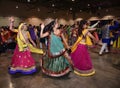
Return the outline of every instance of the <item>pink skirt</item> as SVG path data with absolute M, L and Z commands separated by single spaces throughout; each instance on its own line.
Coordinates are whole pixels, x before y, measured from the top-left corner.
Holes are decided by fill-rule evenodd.
M 36 72 L 36 68 L 34 59 L 33 59 L 29 50 L 24 51 L 20 52 L 17 44 L 16 47 L 17 48 L 15 48 L 11 63 L 11 65 L 9 71 L 10 74 L 14 74 L 18 72 L 22 73 L 23 74 L 31 74 L 35 72 Z
M 87 49 L 87 46 L 83 44 L 79 44 L 77 47 L 77 49 L 73 52 L 71 54 L 71 58 L 73 62 L 75 71 L 73 71 L 79 75 L 83 76 L 87 76 L 91 75 L 95 73 L 95 69 L 94 71 L 93 67 L 90 56 Z

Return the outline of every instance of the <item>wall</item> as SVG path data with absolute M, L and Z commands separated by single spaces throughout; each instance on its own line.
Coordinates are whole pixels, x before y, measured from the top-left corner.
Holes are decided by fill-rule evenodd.
M 66 11 L 58 11 L 54 13 L 53 14 L 53 10 L 52 12 L 51 9 L 43 7 L 38 7 L 40 8 L 38 12 L 38 9 L 29 9 L 28 6 L 30 6 L 22 3 L 19 3 L 8 0 L 1 0 L 0 3 L 0 26 L 4 26 L 9 24 L 8 18 L 11 16 L 14 16 L 15 18 L 15 26 L 16 26 L 20 23 L 18 22 L 24 21 L 29 24 L 35 25 L 39 25 L 41 23 L 45 21 L 45 19 L 49 18 L 53 19 L 51 18 L 57 18 L 59 19 L 59 23 L 66 24 L 72 24 L 75 22 L 72 19 L 72 14 L 71 14 Z M 84 19 L 91 20 L 112 19 L 115 17 L 120 17 L 119 12 L 120 14 L 120 7 L 113 7 L 115 8 L 112 8 L 97 10 L 96 13 L 86 12 L 80 12 L 76 14 L 76 19 L 74 20 L 79 20 Z M 18 6 L 18 8 L 15 7 Z

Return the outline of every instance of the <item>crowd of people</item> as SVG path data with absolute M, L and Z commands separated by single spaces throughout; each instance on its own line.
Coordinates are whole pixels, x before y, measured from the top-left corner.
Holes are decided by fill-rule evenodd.
M 9 27 L 6 28 L 2 27 L 0 29 L 0 53 L 4 53 L 10 50 L 14 50 L 13 55 L 10 66 L 9 67 L 9 73 L 12 74 L 18 73 L 27 74 L 32 74 L 36 72 L 36 66 L 35 61 L 31 54 L 32 53 L 36 53 L 41 55 L 40 62 L 40 66 L 43 73 L 50 76 L 55 77 L 59 77 L 67 74 L 71 72 L 73 72 L 78 75 L 83 76 L 90 76 L 96 73 L 88 50 L 90 48 L 97 48 L 94 46 L 99 45 L 101 45 L 101 48 L 98 54 L 102 56 L 105 50 L 106 53 L 110 52 L 111 48 L 109 47 L 120 48 L 120 25 L 118 21 L 113 19 L 109 20 L 102 21 L 102 20 L 94 22 L 87 21 L 85 20 L 81 20 L 77 22 L 76 21 L 74 25 L 67 25 L 59 24 L 57 19 L 53 20 L 47 24 L 42 23 L 38 26 L 32 26 L 31 24 L 27 25 L 27 24 L 23 22 L 16 28 L 14 26 L 14 18 L 11 17 L 9 20 L 10 22 Z

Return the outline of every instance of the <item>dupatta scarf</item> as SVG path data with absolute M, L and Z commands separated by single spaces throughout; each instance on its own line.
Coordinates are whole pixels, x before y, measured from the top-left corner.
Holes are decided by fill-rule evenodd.
M 76 49 L 78 45 L 79 43 L 80 45 L 80 42 L 83 38 L 83 36 L 86 36 L 85 41 L 87 37 L 88 37 L 90 36 L 86 35 L 88 32 L 87 28 L 86 30 L 85 28 L 82 32 L 82 35 L 78 37 L 77 41 L 75 42 L 71 48 L 71 52 L 74 52 Z M 86 42 L 85 42 L 86 44 L 88 43 Z
M 23 36 L 21 31 L 24 24 L 25 23 L 21 23 L 19 27 L 18 28 L 17 41 L 19 49 L 19 51 L 24 51 L 24 48 L 28 47 L 27 46 L 26 40 L 25 40 L 24 36 Z

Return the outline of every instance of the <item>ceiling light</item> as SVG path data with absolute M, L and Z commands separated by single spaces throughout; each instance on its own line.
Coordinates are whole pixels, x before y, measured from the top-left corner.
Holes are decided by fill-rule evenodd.
M 72 10 L 72 8 L 69 9 Z
M 79 11 L 82 12 L 82 10 Z
M 53 7 L 56 5 L 52 4 L 52 8 Z
M 87 5 L 90 6 L 90 4 Z
M 106 12 L 108 12 L 108 9 L 106 9 Z
M 40 8 L 37 9 L 39 13 L 40 9 Z
M 102 7 L 98 7 L 99 11 L 101 8 Z
M 16 8 L 18 8 L 18 5 L 16 5 Z
M 30 2 L 30 0 L 26 0 L 29 2 Z

